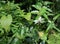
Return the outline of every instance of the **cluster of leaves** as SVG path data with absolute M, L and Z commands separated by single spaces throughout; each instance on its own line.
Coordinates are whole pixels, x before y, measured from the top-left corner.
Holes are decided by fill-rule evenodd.
M 12 0 L 14 1 L 9 0 L 3 1 L 5 0 L 1 0 L 0 3 L 0 44 L 60 44 L 59 40 L 60 41 L 59 35 L 60 37 L 60 26 L 59 28 L 60 24 L 59 26 L 60 20 L 59 16 L 60 17 L 59 11 L 56 10 L 59 10 L 52 7 L 53 5 L 54 7 L 56 6 L 54 5 L 59 2 L 57 0 L 56 2 L 56 3 L 54 1 L 53 2 L 49 1 L 44 0 L 46 1 L 40 0 L 30 0 L 26 1 L 28 0 L 24 1 L 23 0 L 20 2 L 17 0 Z M 59 9 L 58 5 L 57 6 Z

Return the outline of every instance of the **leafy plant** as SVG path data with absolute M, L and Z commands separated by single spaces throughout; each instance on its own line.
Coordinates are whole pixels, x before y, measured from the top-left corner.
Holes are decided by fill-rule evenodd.
M 59 26 L 60 22 L 60 17 L 59 19 L 60 15 L 59 10 L 57 9 L 55 9 L 55 7 L 59 8 L 57 4 L 58 1 L 56 0 L 57 1 L 47 0 L 49 1 L 43 0 L 24 0 L 26 1 L 22 0 L 0 0 L 0 44 L 60 44 L 59 40 L 60 41 L 59 35 L 60 37 L 59 33 L 60 35 L 60 26 L 59 28 L 60 24 Z

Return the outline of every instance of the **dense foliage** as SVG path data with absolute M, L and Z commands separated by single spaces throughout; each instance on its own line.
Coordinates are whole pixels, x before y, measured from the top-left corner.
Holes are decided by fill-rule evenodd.
M 59 7 L 60 3 L 60 0 L 0 0 L 0 44 L 60 44 L 60 5 Z

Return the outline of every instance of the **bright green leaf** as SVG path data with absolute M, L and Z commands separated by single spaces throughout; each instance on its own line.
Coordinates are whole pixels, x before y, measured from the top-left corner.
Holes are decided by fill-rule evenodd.
M 29 21 L 30 19 L 31 21 L 31 13 L 27 13 L 27 15 L 24 15 L 24 18 Z
M 1 17 L 1 22 L 2 28 L 4 28 L 6 32 L 10 30 L 10 28 L 9 30 L 12 20 L 12 16 L 11 15 L 5 16 L 5 15 Z

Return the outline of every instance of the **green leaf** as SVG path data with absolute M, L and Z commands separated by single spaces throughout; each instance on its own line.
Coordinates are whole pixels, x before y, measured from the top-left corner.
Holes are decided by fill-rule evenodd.
M 47 40 L 48 44 L 60 44 L 60 33 L 56 33 L 58 34 L 55 33 L 54 34 L 50 34 L 48 38 L 48 42 Z
M 1 17 L 1 22 L 2 28 L 4 28 L 7 33 L 10 29 L 9 30 L 12 20 L 12 16 L 11 15 L 5 16 L 5 15 Z
M 18 38 L 14 38 L 14 39 L 11 44 L 20 44 L 20 40 Z
M 47 33 L 50 29 L 53 29 L 54 25 L 54 23 L 52 22 L 50 22 L 46 30 Z
M 42 5 L 43 4 L 39 2 L 34 5 L 31 6 L 35 8 L 37 8 L 35 9 L 40 10 Z
M 48 15 L 44 14 L 42 15 L 45 19 L 49 20 Z
M 44 5 L 49 5 L 54 3 L 47 1 L 46 1 L 45 0 Z
M 35 10 L 30 12 L 33 14 L 38 14 L 39 12 L 40 11 Z
M 59 32 L 60 32 L 60 28 L 59 30 L 55 25 L 54 28 L 54 29 L 58 31 Z
M 27 15 L 24 15 L 24 18 L 29 21 L 30 19 L 31 21 L 31 13 L 27 13 Z
M 0 28 L 0 37 L 4 34 L 4 30 Z
M 60 15 L 59 13 L 58 15 L 57 15 L 53 18 L 54 22 Z

